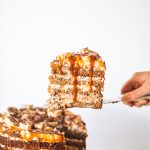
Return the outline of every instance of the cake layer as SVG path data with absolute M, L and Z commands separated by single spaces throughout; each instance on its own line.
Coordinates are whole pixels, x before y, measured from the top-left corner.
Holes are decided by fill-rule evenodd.
M 56 67 L 57 68 L 51 68 L 50 72 L 52 73 L 50 74 L 55 74 L 66 75 L 70 75 L 73 73 L 68 69 L 67 71 L 67 69 L 62 67 L 61 72 L 60 74 L 60 69 Z M 91 70 L 84 70 L 80 68 L 79 70 L 78 68 L 77 76 L 90 77 L 91 75 Z M 92 77 L 97 77 L 104 76 L 105 71 L 103 70 L 99 71 L 93 71 L 92 73 Z
M 4 135 L 0 135 L 0 142 L 1 146 L 9 149 L 14 149 L 12 148 L 18 149 L 16 148 L 21 149 L 25 149 L 34 150 L 39 149 L 37 150 L 43 149 L 60 150 L 65 150 L 66 148 L 63 143 L 51 143 L 38 141 L 34 140 L 30 141 L 25 141 L 21 139 L 17 139 L 12 137 L 8 137 Z M 67 138 L 66 141 L 66 145 L 68 146 L 72 146 L 79 149 L 85 149 L 86 145 L 85 140 L 71 139 Z
M 74 146 L 67 146 L 67 150 L 85 150 L 85 148 L 78 148 Z
M 69 139 L 74 139 L 78 140 L 76 139 L 80 140 L 84 140 L 84 142 L 87 136 L 87 133 L 79 130 L 77 128 L 79 127 L 76 127 L 76 129 L 74 128 L 73 130 L 69 129 L 68 128 L 67 124 L 66 126 L 64 125 L 63 129 L 62 126 L 59 130 L 65 133 L 65 136 Z M 73 134 L 74 133 L 76 134 Z
M 77 99 L 75 102 L 73 97 L 69 98 L 69 97 L 64 98 L 60 98 L 56 95 L 57 96 L 51 96 L 49 100 L 48 101 L 48 107 L 49 111 L 50 111 L 54 109 L 64 109 L 73 107 L 86 108 L 95 108 L 100 109 L 102 106 L 102 96 L 95 97 L 95 95 L 94 94 L 90 94 L 90 96 L 81 95 L 83 96 L 80 98 L 77 97 Z
M 76 100 L 74 100 L 74 95 L 73 90 L 63 91 L 65 90 L 59 91 L 61 90 L 59 90 L 53 89 L 49 90 L 49 93 L 52 95 L 49 97 L 53 97 L 55 96 L 60 99 L 66 99 L 67 103 L 68 102 L 74 101 L 73 102 L 81 100 L 86 98 L 89 102 L 90 100 L 94 102 L 94 100 L 90 98 L 100 98 L 98 97 L 102 98 L 102 95 L 100 91 L 95 92 L 91 93 L 88 91 L 86 91 L 78 90 L 76 98 Z M 71 100 L 67 100 L 68 99 L 69 99 Z
M 69 85 L 65 84 L 67 85 L 50 84 L 48 87 L 48 91 L 52 96 L 58 94 L 69 94 L 67 93 L 73 94 L 74 92 L 74 85 Z M 93 86 L 83 85 L 77 85 L 76 88 L 77 94 L 81 94 L 86 95 L 87 92 L 87 95 L 101 93 L 103 90 L 103 83 L 97 86 L 98 87 Z M 92 92 L 89 90 L 92 89 Z
M 75 101 L 74 99 L 74 95 L 72 91 L 73 90 L 65 91 L 67 92 L 61 91 L 59 93 L 59 90 L 55 91 L 57 90 L 52 91 L 54 90 L 49 91 L 55 93 L 50 95 L 52 96 L 49 97 L 54 98 L 60 100 L 64 100 L 64 102 L 68 103 L 80 101 L 79 102 L 91 103 L 92 101 L 93 103 L 98 100 L 100 100 L 102 99 L 102 95 L 101 92 L 97 91 L 99 92 L 94 92 L 90 93 L 89 91 L 83 91 L 85 92 L 81 91 L 78 91 L 77 96 Z M 93 100 L 93 98 L 97 99 L 97 100 Z
M 16 150 L 24 150 L 24 148 L 18 148 L 14 147 L 16 148 L 10 147 L 5 147 L 5 145 L 1 145 L 0 143 L 0 150 L 9 150 L 7 149 Z M 81 148 L 74 146 L 67 146 L 67 150 L 86 150 L 85 147 L 81 147 Z M 34 149 L 31 148 L 27 150 L 48 150 L 46 149 L 38 149 L 32 148 Z M 56 147 L 55 149 L 49 148 L 49 150 L 56 150 Z M 61 148 L 61 147 L 60 146 L 59 150 L 64 150 L 62 149 Z M 58 147 L 57 146 L 57 148 L 58 148 Z
M 66 84 L 73 85 L 74 83 L 74 79 L 71 75 L 69 76 L 70 75 L 63 76 L 65 75 L 54 74 L 56 75 L 51 74 L 49 77 L 49 80 L 51 84 L 66 85 Z M 78 76 L 77 75 L 77 79 L 78 85 L 85 85 L 89 86 L 91 81 L 91 78 L 90 77 Z M 104 80 L 104 76 L 99 76 L 101 77 L 93 77 L 92 80 L 92 85 L 98 87 L 100 84 L 100 86 L 103 85 Z
M 47 149 L 54 150 L 66 150 L 66 148 L 63 143 L 50 143 L 46 142 L 34 141 L 35 140 L 31 141 L 27 141 L 19 140 L 11 139 L 11 138 L 0 135 L 0 141 L 1 147 L 3 147 L 8 150 L 8 149 L 12 149 L 14 148 L 16 150 L 17 148 L 20 149 L 35 150 Z
M 75 147 L 79 149 L 85 149 L 86 147 L 85 141 L 81 140 L 71 139 L 68 139 L 67 137 L 66 142 L 67 145 Z

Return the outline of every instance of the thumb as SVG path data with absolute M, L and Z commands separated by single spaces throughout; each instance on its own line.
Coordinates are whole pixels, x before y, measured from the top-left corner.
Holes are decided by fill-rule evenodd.
M 132 91 L 125 93 L 122 98 L 124 101 L 134 101 L 135 99 L 140 97 L 146 94 L 147 94 L 148 91 L 146 89 L 144 85 L 142 85 L 142 86 Z

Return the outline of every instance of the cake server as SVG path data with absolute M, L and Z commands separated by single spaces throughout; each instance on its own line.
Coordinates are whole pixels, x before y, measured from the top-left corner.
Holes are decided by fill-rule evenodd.
M 108 104 L 113 103 L 111 104 L 122 102 L 122 97 L 118 97 L 114 99 L 103 99 L 103 104 Z M 145 105 L 150 105 L 150 98 L 150 94 L 145 94 L 147 95 L 144 95 L 135 99 L 134 100 L 134 101 L 138 101 L 146 99 L 149 101 L 149 103 Z

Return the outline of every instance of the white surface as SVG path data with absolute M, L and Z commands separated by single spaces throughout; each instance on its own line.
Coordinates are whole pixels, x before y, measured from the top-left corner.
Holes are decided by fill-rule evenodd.
M 20 0 L 0 0 L 0 102 L 1 100 L 0 110 L 4 111 L 8 105 L 19 105 L 30 103 L 40 105 L 44 103 L 48 96 L 47 92 L 49 68 L 49 61 L 58 54 L 68 51 L 77 50 L 84 47 L 88 47 L 99 52 L 106 62 L 107 70 L 105 92 L 105 97 L 115 97 L 120 95 L 120 89 L 123 84 L 135 71 L 150 70 L 150 1 L 146 0 L 100 0 L 102 1 L 94 0 L 58 0 L 45 0 L 41 1 L 35 0 L 28 0 L 24 1 Z M 84 110 L 75 108 L 74 112 L 80 113 L 87 123 L 89 137 L 87 141 L 87 150 L 150 150 L 150 107 L 144 107 L 140 109 L 130 108 L 120 103 L 120 104 L 104 106 L 101 111 L 88 109 Z

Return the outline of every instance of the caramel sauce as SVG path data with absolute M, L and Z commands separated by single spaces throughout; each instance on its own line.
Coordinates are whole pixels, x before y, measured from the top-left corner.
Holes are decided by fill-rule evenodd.
M 60 134 L 52 133 L 53 134 L 41 133 L 36 133 L 35 131 L 35 133 L 25 130 L 23 130 L 16 126 L 11 126 L 8 131 L 9 132 L 7 132 L 9 136 L 12 136 L 13 134 L 13 132 L 20 131 L 28 131 L 23 134 L 19 134 L 19 138 L 23 139 L 27 141 L 32 141 L 34 137 L 35 138 L 38 138 L 39 140 L 39 141 L 52 143 L 55 142 L 64 142 L 65 138 L 64 140 L 64 135 Z M 6 128 L 7 130 L 7 127 L 3 126 L 0 127 L 0 132 L 2 132 L 2 128 Z M 7 144 L 8 143 L 4 144 L 7 145 Z
M 61 74 L 63 73 L 62 68 L 63 61 L 59 55 L 57 58 L 57 59 L 59 63 L 58 67 L 60 75 Z
M 41 141 L 44 142 L 51 142 L 49 143 L 56 142 L 63 142 L 63 137 L 64 136 L 60 135 L 53 133 L 55 134 L 49 134 L 43 133 L 45 134 L 36 133 L 32 133 L 30 131 L 28 136 L 26 135 L 27 134 L 21 135 L 21 139 L 22 138 L 28 141 L 32 141 L 33 139 L 33 138 L 37 137 L 35 138 L 42 139 Z
M 73 87 L 74 85 L 73 92 L 74 96 L 73 99 L 75 102 L 77 95 L 77 78 L 78 68 L 75 68 L 75 62 L 76 60 L 74 56 L 70 56 L 68 59 L 70 64 L 70 68 L 69 69 L 72 75 L 74 80 L 73 81 Z
M 53 68 L 57 65 L 53 62 L 51 62 L 50 65 L 51 68 Z
M 64 73 L 62 71 L 62 65 L 61 65 L 58 67 L 59 69 L 60 74 Z
M 92 81 L 93 75 L 93 71 L 94 65 L 96 58 L 94 55 L 91 55 L 90 58 L 90 80 L 89 84 L 90 88 L 90 92 L 92 92 L 93 88 L 92 90 L 93 83 L 93 79 Z
M 62 74 L 63 73 L 62 68 L 62 61 L 59 61 L 59 64 L 56 64 L 53 62 L 50 63 L 50 67 L 54 69 L 54 68 L 58 68 L 59 69 L 59 73 Z
M 77 85 L 78 81 L 77 83 L 78 70 L 80 69 L 80 65 L 79 64 L 83 63 L 82 59 L 80 55 L 75 55 L 77 56 L 71 56 L 69 57 L 70 67 L 70 71 L 74 79 L 73 83 L 74 87 L 73 90 L 74 96 L 73 100 L 76 101 L 77 95 Z M 89 84 L 90 88 L 90 92 L 92 92 L 93 80 L 92 81 L 93 75 L 93 71 L 96 58 L 96 56 L 92 55 L 91 55 L 89 59 L 90 63 L 90 80 Z M 76 65 L 75 67 L 75 62 L 77 62 Z
M 77 97 L 77 85 L 78 83 L 77 78 L 79 67 L 75 67 L 74 72 L 73 79 L 74 77 L 73 85 L 74 83 L 74 89 L 73 87 L 74 95 L 73 100 L 76 101 Z
M 77 91 L 78 93 L 77 88 L 78 81 L 77 80 L 78 72 L 80 68 L 79 62 L 82 62 L 82 59 L 80 55 L 76 55 L 74 56 L 70 56 L 68 59 L 70 64 L 70 68 L 69 68 L 71 73 L 73 77 L 73 96 L 74 94 L 73 100 L 76 101 L 77 97 Z

